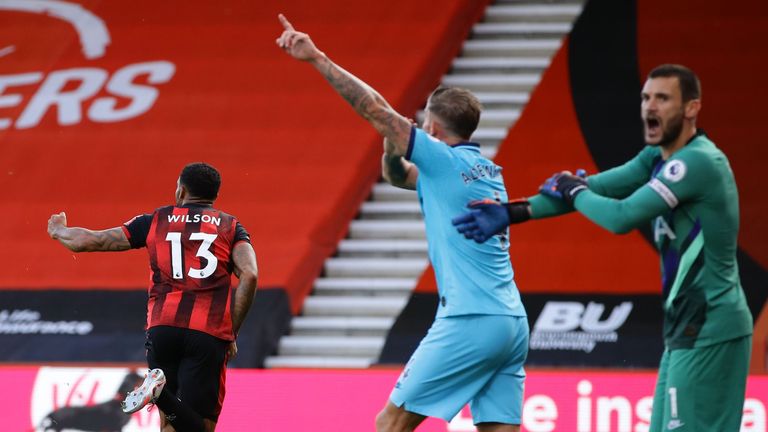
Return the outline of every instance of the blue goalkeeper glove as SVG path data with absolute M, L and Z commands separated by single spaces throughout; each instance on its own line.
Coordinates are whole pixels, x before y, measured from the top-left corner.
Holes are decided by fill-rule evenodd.
M 494 200 L 486 199 L 469 202 L 467 206 L 471 211 L 452 219 L 452 224 L 457 227 L 458 232 L 462 234 L 468 239 L 472 239 L 479 243 L 483 243 L 493 236 L 504 231 L 508 225 L 523 222 L 530 218 L 529 205 L 527 200 L 521 199 L 502 204 Z
M 575 176 L 566 171 L 555 174 L 549 178 L 540 186 L 539 191 L 541 194 L 563 200 L 572 207 L 576 196 L 583 191 L 588 189 L 586 178 L 586 171 L 582 169 L 578 169 Z

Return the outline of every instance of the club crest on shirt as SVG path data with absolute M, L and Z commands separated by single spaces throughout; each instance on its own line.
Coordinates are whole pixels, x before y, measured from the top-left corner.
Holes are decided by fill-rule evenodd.
M 686 174 L 687 168 L 684 162 L 680 160 L 672 160 L 667 163 L 664 168 L 663 173 L 664 178 L 672 182 L 677 182 L 684 178 Z

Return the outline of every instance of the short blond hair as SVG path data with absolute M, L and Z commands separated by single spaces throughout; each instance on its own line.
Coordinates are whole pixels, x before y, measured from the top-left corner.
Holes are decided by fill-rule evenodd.
M 477 128 L 482 110 L 482 105 L 474 94 L 468 90 L 460 88 L 450 87 L 440 87 L 431 94 L 428 101 L 427 108 L 429 112 L 435 115 L 443 122 L 445 127 L 453 133 L 463 139 L 468 140 Z

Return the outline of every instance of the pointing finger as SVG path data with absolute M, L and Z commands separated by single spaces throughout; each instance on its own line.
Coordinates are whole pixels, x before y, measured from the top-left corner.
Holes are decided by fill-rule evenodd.
M 292 25 L 283 14 L 279 14 L 278 17 L 285 30 L 292 31 L 294 31 L 294 27 Z
M 291 48 L 297 44 L 305 39 L 306 39 L 306 35 L 302 33 L 295 32 L 289 37 L 288 42 L 288 46 Z

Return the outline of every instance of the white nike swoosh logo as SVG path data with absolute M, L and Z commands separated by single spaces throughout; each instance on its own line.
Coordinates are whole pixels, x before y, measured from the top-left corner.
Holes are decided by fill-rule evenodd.
M 677 429 L 685 425 L 685 423 L 679 422 L 680 423 L 668 424 L 667 429 L 668 430 L 672 430 Z

